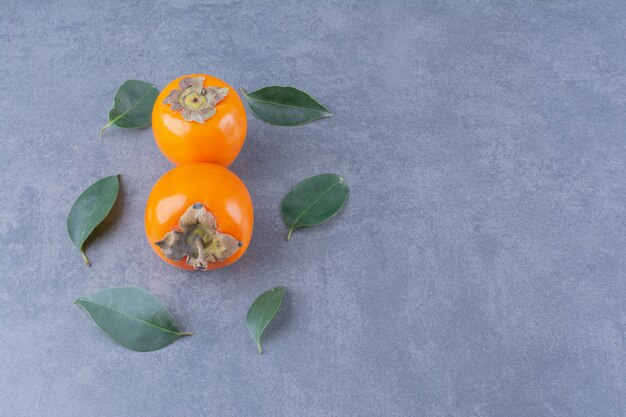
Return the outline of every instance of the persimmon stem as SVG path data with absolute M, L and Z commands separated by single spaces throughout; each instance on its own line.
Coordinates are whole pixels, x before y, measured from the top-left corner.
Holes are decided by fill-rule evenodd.
M 186 257 L 186 263 L 198 270 L 208 270 L 208 263 L 222 262 L 231 256 L 243 246 L 242 242 L 228 234 L 220 233 L 217 229 L 217 223 L 213 214 L 204 208 L 203 204 L 198 202 L 190 206 L 179 219 L 179 227 L 167 233 L 162 240 L 154 243 L 162 250 L 164 257 L 177 261 Z
M 204 259 L 204 243 L 202 238 L 198 235 L 197 237 L 196 235 L 195 244 L 198 252 L 198 256 L 197 259 L 200 261 Z

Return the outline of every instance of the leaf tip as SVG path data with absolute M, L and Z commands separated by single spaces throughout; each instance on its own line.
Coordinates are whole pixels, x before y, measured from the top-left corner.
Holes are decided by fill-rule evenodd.
M 84 300 L 81 298 L 77 298 L 79 299 L 74 300 L 74 304 L 78 306 L 81 310 L 86 311 L 85 307 L 82 303 Z

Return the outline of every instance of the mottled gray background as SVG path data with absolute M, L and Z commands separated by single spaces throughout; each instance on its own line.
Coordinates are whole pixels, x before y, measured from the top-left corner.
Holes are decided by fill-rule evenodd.
M 266 1 L 167 2 L 131 1 L 3 1 L 0 17 L 0 164 L 2 171 L 0 222 L 0 413 L 1 417 L 398 416 L 455 417 L 626 416 L 626 226 L 625 62 L 626 5 L 623 0 L 542 2 L 476 1 L 351 1 L 286 3 Z M 231 268 L 205 274 L 182 273 L 160 261 L 145 242 L 142 211 L 152 184 L 171 167 L 155 146 L 150 129 L 131 131 L 112 129 L 98 139 L 117 87 L 128 78 L 146 79 L 161 88 L 176 76 L 197 71 L 210 73 L 250 90 L 273 84 L 297 86 L 311 93 L 334 112 L 333 118 L 294 128 L 271 127 L 251 117 L 246 145 L 231 169 L 248 184 L 257 210 L 254 237 L 248 254 Z M 99 288 L 134 284 L 157 294 L 171 310 L 181 327 L 196 334 L 159 351 L 141 355 L 118 346 L 98 330 L 72 300 Z M 322 172 L 343 173 L 352 189 L 345 211 L 322 227 L 299 231 L 287 243 L 278 208 L 282 196 L 297 181 Z M 86 250 L 94 265 L 87 269 L 67 236 L 64 222 L 74 200 L 92 181 L 121 172 L 122 197 L 110 218 Z M 264 338 L 265 355 L 259 356 L 243 321 L 248 307 L 257 294 L 280 283 L 288 288 L 286 303 Z

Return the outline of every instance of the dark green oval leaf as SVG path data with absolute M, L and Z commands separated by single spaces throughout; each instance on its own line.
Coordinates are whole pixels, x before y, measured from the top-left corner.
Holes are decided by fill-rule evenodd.
M 67 228 L 69 236 L 73 242 L 80 251 L 86 266 L 90 265 L 89 261 L 85 255 L 83 249 L 84 243 L 92 232 L 107 216 L 116 200 L 119 188 L 119 183 L 118 176 L 116 175 L 101 179 L 86 189 L 78 198 L 71 209 L 67 221 Z
M 100 131 L 100 136 L 102 136 L 104 130 L 113 125 L 122 128 L 140 128 L 149 125 L 151 121 L 152 110 L 159 92 L 153 84 L 138 80 L 128 80 L 121 85 L 115 95 L 113 106 L 109 114 L 109 121 Z
M 289 240 L 293 231 L 297 228 L 317 225 L 322 223 L 333 216 L 341 210 L 344 205 L 348 195 L 348 187 L 344 178 L 336 174 L 329 173 L 316 176 L 306 179 L 297 184 L 286 196 L 283 200 L 281 208 L 283 219 L 288 228 L 287 240 Z
M 75 303 L 86 311 L 99 328 L 120 344 L 132 350 L 144 352 L 160 349 L 175 341 L 178 337 L 192 335 L 187 332 L 181 332 L 170 314 L 158 298 L 142 289 L 134 287 L 119 287 L 100 290 L 88 296 L 77 299 Z
M 280 285 L 261 294 L 252 304 L 247 314 L 247 326 L 255 341 L 260 354 L 262 354 L 262 349 L 260 339 L 263 332 L 269 323 L 274 317 L 280 307 L 284 294 L 285 288 Z
M 241 90 L 255 116 L 264 121 L 271 124 L 283 126 L 292 126 L 305 124 L 314 120 L 332 116 L 328 109 L 315 100 L 313 97 L 304 92 L 292 87 L 274 86 L 269 86 L 248 94 L 243 88 Z

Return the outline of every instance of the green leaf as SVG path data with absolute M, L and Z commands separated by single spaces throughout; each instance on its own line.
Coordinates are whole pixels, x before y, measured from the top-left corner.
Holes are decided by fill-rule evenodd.
M 255 341 L 260 354 L 262 354 L 262 349 L 260 339 L 263 332 L 269 323 L 274 317 L 280 307 L 284 294 L 285 288 L 280 285 L 261 294 L 252 304 L 247 314 L 247 326 Z
M 139 128 L 144 127 L 150 124 L 153 107 L 159 92 L 153 84 L 138 80 L 128 80 L 121 85 L 115 95 L 113 106 L 109 114 L 109 121 L 100 131 L 100 137 L 108 127 L 115 125 L 121 128 Z
M 305 124 L 314 120 L 332 116 L 329 110 L 318 102 L 312 97 L 304 92 L 292 87 L 275 86 L 269 86 L 248 94 L 243 88 L 241 91 L 246 99 L 250 108 L 257 118 L 271 124 L 283 126 L 292 126 Z
M 300 227 L 306 227 L 320 224 L 332 217 L 343 208 L 349 192 L 347 184 L 344 178 L 336 174 L 329 173 L 316 176 L 303 180 L 290 190 L 282 202 L 281 210 L 283 219 L 288 228 L 287 241 L 291 238 L 292 231 Z
M 165 347 L 180 337 L 192 334 L 188 332 L 181 332 L 170 314 L 159 299 L 142 289 L 135 287 L 117 287 L 98 291 L 88 296 L 77 299 L 75 303 L 86 311 L 99 328 L 120 344 L 132 350 L 144 352 L 156 350 Z
M 101 179 L 86 189 L 78 198 L 71 209 L 67 219 L 67 228 L 69 236 L 72 241 L 80 251 L 86 266 L 90 265 L 89 261 L 84 253 L 83 247 L 84 243 L 93 231 L 106 217 L 110 211 L 116 200 L 119 188 L 118 176 L 116 175 Z

